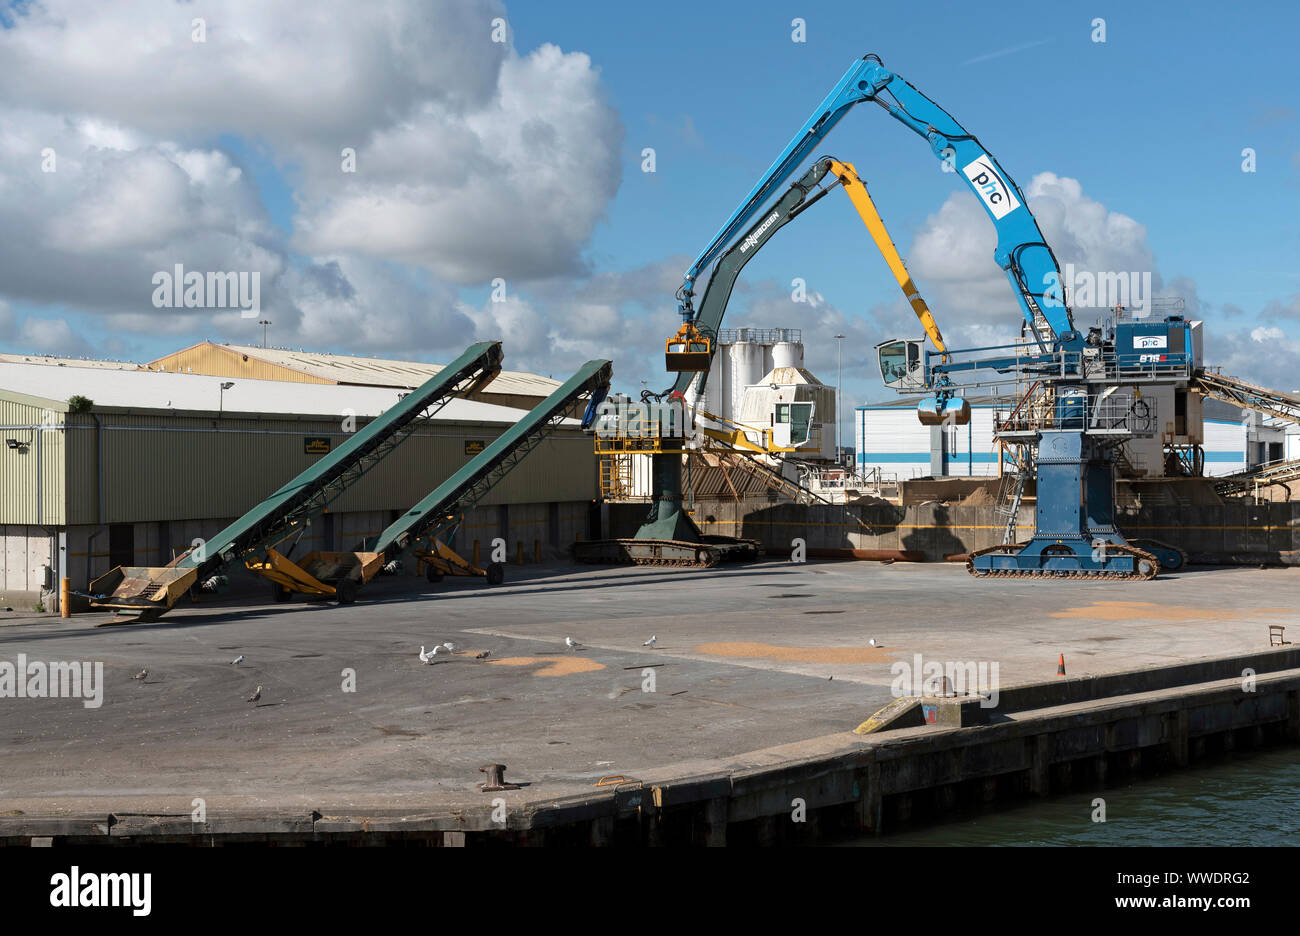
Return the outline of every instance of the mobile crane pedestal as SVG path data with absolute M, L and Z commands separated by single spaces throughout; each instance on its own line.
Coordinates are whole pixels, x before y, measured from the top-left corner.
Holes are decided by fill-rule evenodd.
M 972 552 L 967 561 L 968 572 L 980 577 L 1004 576 L 1066 578 L 1153 579 L 1160 570 L 1179 568 L 1185 560 L 1180 551 L 1162 544 L 1142 542 L 1143 548 L 1125 539 L 1115 522 L 1113 451 L 1081 430 L 1050 430 L 1037 433 L 1037 491 L 1036 530 L 1027 542 L 1005 544 Z
M 646 519 L 633 537 L 575 543 L 573 548 L 575 559 L 589 563 L 617 563 L 685 567 L 712 567 L 722 562 L 754 560 L 764 555 L 758 540 L 703 534 L 683 507 L 682 462 L 683 452 L 680 446 L 651 455 L 653 500 Z

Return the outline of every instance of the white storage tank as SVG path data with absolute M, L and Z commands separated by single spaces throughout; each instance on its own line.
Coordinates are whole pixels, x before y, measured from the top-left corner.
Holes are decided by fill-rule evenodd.
M 758 383 L 766 372 L 763 368 L 764 358 L 762 346 L 749 339 L 748 329 L 740 329 L 737 336 L 738 340 L 730 349 L 731 369 L 731 413 L 741 412 L 745 387 Z
M 804 364 L 803 344 L 784 340 L 775 343 L 772 352 L 772 368 L 803 368 Z

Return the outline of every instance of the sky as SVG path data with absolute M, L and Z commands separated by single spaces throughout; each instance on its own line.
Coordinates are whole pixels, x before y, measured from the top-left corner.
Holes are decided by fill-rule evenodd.
M 1300 3 L 959 3 L 897 4 L 774 2 L 608 3 L 529 0 L 316 0 L 151 0 L 10 2 L 0 7 L 0 351 L 145 361 L 205 339 L 239 343 L 275 346 L 443 362 L 475 340 L 503 339 L 507 367 L 564 378 L 590 357 L 614 359 L 616 390 L 663 389 L 663 340 L 678 327 L 674 294 L 686 269 L 848 67 L 869 51 L 962 122 L 1020 185 L 1060 261 L 1085 271 L 1150 273 L 1156 296 L 1182 296 L 1188 316 L 1204 321 L 1206 364 L 1278 389 L 1300 388 L 1300 80 L 1294 66 Z M 948 340 L 955 348 L 1014 340 L 1021 322 L 1012 291 L 993 259 L 994 228 L 959 176 L 944 172 L 923 140 L 873 106 L 853 109 L 817 150 L 855 164 Z M 723 325 L 801 328 L 809 369 L 833 385 L 841 333 L 844 407 L 888 398 L 875 367 L 875 344 L 921 331 L 848 200 L 834 193 L 776 235 L 745 269 Z M 252 316 L 210 295 L 200 307 L 167 307 L 159 276 L 182 271 L 258 273 L 260 306 Z

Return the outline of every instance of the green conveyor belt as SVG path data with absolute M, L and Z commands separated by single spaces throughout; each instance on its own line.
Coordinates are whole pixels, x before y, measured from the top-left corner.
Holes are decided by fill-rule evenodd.
M 518 448 L 546 431 L 553 420 L 568 411 L 579 397 L 609 383 L 612 371 L 611 361 L 594 360 L 588 362 L 572 377 L 515 425 L 511 427 L 436 489 L 403 514 L 379 535 L 372 550 L 392 556 L 403 551 L 415 537 L 439 531 L 435 528 L 449 523 L 448 516 L 472 506 L 465 498 L 485 477 L 501 468 Z
M 193 551 L 175 563 L 178 568 L 198 566 L 200 580 L 223 566 L 229 552 L 238 557 L 261 545 L 282 521 L 323 489 L 334 482 L 414 420 L 432 404 L 445 397 L 461 383 L 472 379 L 480 387 L 499 372 L 502 355 L 500 342 L 481 342 L 473 345 L 436 375 L 373 420 L 338 447 L 282 486 L 209 540 L 209 546 L 203 555 Z

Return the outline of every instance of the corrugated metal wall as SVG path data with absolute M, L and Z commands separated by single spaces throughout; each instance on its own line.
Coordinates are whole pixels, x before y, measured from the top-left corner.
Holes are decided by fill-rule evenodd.
M 6 441 L 0 449 L 0 523 L 61 525 L 66 522 L 64 509 L 65 451 L 64 414 L 13 401 L 0 400 L 0 439 L 13 439 L 20 444 L 18 448 L 10 448 Z
M 1247 466 L 1247 429 L 1244 423 L 1207 419 L 1203 420 L 1204 454 L 1205 458 L 1204 471 L 1205 476 L 1219 476 L 1245 471 Z
M 104 414 L 102 435 L 104 504 L 102 518 L 97 516 L 95 432 L 88 416 L 76 416 L 69 434 L 67 519 L 45 521 L 75 524 L 136 522 L 237 516 L 317 459 L 304 453 L 305 437 L 328 436 L 335 447 L 349 438 L 334 420 L 224 419 L 155 415 Z M 500 434 L 502 426 L 436 425 L 422 428 L 331 505 L 331 511 L 405 510 L 472 458 L 464 453 L 466 441 L 490 442 Z M 484 504 L 590 500 L 596 496 L 596 462 L 590 438 L 576 429 L 561 429 L 540 444 L 485 500 Z M 35 522 L 3 516 L 0 522 Z

